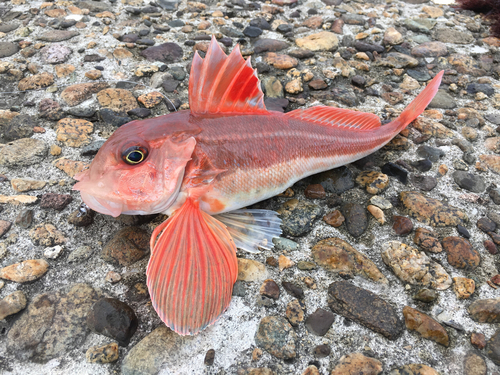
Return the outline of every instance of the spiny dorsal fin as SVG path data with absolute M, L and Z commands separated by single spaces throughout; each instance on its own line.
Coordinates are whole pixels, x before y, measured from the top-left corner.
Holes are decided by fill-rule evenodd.
M 195 52 L 192 64 L 189 83 L 189 98 L 191 113 L 195 115 L 208 114 L 228 114 L 232 113 L 245 114 L 264 114 L 268 113 L 264 104 L 264 96 L 260 86 L 260 81 L 251 66 L 250 59 L 244 60 L 237 45 L 227 57 L 213 36 L 204 60 Z
M 379 117 L 371 113 L 367 113 L 349 110 L 347 109 L 324 106 L 317 106 L 306 109 L 299 109 L 289 112 L 285 116 L 292 118 L 303 120 L 321 125 L 356 131 L 367 131 L 375 129 L 381 126 L 381 123 Z

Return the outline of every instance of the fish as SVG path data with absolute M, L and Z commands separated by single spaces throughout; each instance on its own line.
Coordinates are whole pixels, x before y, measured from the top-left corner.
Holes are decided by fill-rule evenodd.
M 213 36 L 204 59 L 196 52 L 191 65 L 188 91 L 190 108 L 154 118 L 130 122 L 118 128 L 99 150 L 89 168 L 75 176 L 77 182 L 72 189 L 79 190 L 83 201 L 93 210 L 116 217 L 122 214 L 137 215 L 163 213 L 170 216 L 154 229 L 150 242 L 151 254 L 146 272 L 147 284 L 153 307 L 163 322 L 179 335 L 195 335 L 216 321 L 230 305 L 232 289 L 238 275 L 237 248 L 251 252 L 273 248 L 272 239 L 281 235 L 281 221 L 277 213 L 269 210 L 244 209 L 254 203 L 273 197 L 307 176 L 348 164 L 371 154 L 385 145 L 423 112 L 437 92 L 443 75 L 442 70 L 395 120 L 382 126 L 379 117 L 374 114 L 327 106 L 315 106 L 283 113 L 267 110 L 256 70 L 252 68 L 250 58 L 245 61 L 237 45 L 227 56 Z

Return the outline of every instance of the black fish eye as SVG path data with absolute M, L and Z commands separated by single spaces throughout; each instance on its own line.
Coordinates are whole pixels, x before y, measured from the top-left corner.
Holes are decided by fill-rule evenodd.
M 127 148 L 122 154 L 122 158 L 124 162 L 130 165 L 136 165 L 144 161 L 147 157 L 148 153 L 146 148 L 138 146 L 134 146 Z

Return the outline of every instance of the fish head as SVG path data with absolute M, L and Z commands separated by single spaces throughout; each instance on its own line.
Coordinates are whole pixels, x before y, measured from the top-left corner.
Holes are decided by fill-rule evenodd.
M 175 201 L 179 193 L 186 165 L 190 159 L 197 141 L 192 137 L 176 137 L 170 136 L 147 139 L 148 137 L 137 135 L 142 133 L 125 126 L 116 131 L 102 146 L 88 169 L 76 175 L 75 179 L 80 181 L 74 185 L 73 190 L 79 190 L 83 201 L 92 209 L 98 212 L 116 217 L 122 214 L 150 214 L 162 212 L 169 208 Z

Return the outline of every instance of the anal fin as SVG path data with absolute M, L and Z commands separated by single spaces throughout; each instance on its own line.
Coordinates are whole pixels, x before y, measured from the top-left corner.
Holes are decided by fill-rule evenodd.
M 272 241 L 273 237 L 279 237 L 282 232 L 280 226 L 282 222 L 277 213 L 271 210 L 255 209 L 242 209 L 214 216 L 224 224 L 225 224 L 237 247 L 248 252 L 255 253 L 259 252 L 259 247 L 269 250 L 273 248 L 274 245 Z
M 235 245 L 224 224 L 200 210 L 198 203 L 190 198 L 165 222 L 156 228 L 151 239 L 152 254 L 147 269 L 147 283 L 153 306 L 164 323 L 180 335 L 193 335 L 215 322 L 226 309 L 230 303 L 233 285 L 236 281 L 238 270 Z

